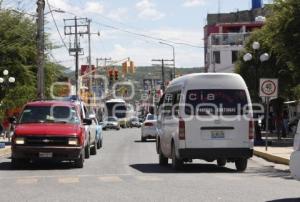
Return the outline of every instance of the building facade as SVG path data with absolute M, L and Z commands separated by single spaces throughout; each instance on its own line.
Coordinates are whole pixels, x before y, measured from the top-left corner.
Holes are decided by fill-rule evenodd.
M 265 18 L 268 14 L 268 6 L 260 7 L 261 4 L 259 0 L 253 0 L 252 9 L 250 10 L 233 12 L 229 13 L 207 14 L 207 24 L 204 28 L 204 41 L 205 49 L 204 47 L 205 59 L 205 72 L 233 72 L 235 64 L 239 56 L 240 51 L 242 51 L 244 47 L 246 41 L 251 32 L 252 32 L 256 29 L 260 29 L 264 24 Z

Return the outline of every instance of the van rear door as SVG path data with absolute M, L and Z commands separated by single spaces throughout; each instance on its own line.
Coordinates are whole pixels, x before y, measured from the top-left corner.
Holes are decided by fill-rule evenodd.
M 248 103 L 247 95 L 245 90 L 235 89 L 197 89 L 193 90 L 188 90 L 186 94 L 185 105 L 185 111 L 186 119 L 185 123 L 186 137 L 186 148 L 250 148 L 249 133 L 249 120 L 247 115 L 248 111 L 245 107 Z

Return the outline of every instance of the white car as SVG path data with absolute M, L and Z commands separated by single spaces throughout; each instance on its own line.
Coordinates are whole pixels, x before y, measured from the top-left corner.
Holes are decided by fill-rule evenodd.
M 149 138 L 156 139 L 157 135 L 157 118 L 156 116 L 152 114 L 148 114 L 146 117 L 146 118 L 141 127 L 141 141 L 144 142 Z
M 218 166 L 224 166 L 228 162 L 234 162 L 238 171 L 244 171 L 247 167 L 247 162 L 249 158 L 253 156 L 253 148 L 254 128 L 253 115 L 250 96 L 246 85 L 242 77 L 237 74 L 221 73 L 198 73 L 182 76 L 172 81 L 169 85 L 159 104 L 160 106 L 159 115 L 157 123 L 158 131 L 158 137 L 156 142 L 157 152 L 159 155 L 159 164 L 164 165 L 168 164 L 168 158 L 172 159 L 172 164 L 173 168 L 177 169 L 181 168 L 184 162 L 190 162 L 194 159 L 202 159 L 211 162 L 217 160 Z
M 290 162 L 290 169 L 292 177 L 294 177 L 296 179 L 300 180 L 300 121 L 298 121 L 298 125 L 296 133 L 294 139 L 294 151 L 291 155 Z

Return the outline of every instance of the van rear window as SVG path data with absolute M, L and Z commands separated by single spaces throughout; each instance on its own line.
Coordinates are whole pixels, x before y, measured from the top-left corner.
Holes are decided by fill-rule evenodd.
M 186 97 L 186 102 L 185 113 L 188 115 L 194 114 L 203 115 L 207 115 L 211 114 L 216 115 L 235 115 L 244 114 L 243 109 L 248 103 L 246 93 L 244 90 L 220 89 L 199 89 L 195 90 L 188 90 Z

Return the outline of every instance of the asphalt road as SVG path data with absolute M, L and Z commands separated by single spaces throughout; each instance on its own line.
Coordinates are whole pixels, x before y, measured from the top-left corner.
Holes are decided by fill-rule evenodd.
M 68 163 L 43 163 L 33 164 L 23 169 L 17 170 L 11 169 L 9 157 L 0 159 L 0 201 L 107 201 L 166 201 L 170 202 L 177 201 L 259 201 L 300 201 L 300 181 L 292 180 L 287 166 L 273 164 L 258 158 L 254 157 L 249 161 L 248 170 L 244 173 L 237 173 L 233 164 L 227 164 L 225 168 L 218 168 L 215 163 L 209 163 L 202 161 L 196 161 L 192 164 L 187 164 L 184 171 L 176 172 L 170 167 L 162 167 L 157 164 L 158 160 L 155 150 L 155 142 L 140 143 L 140 129 L 122 129 L 118 131 L 105 131 L 103 147 L 98 154 L 85 161 L 84 169 L 75 169 Z

